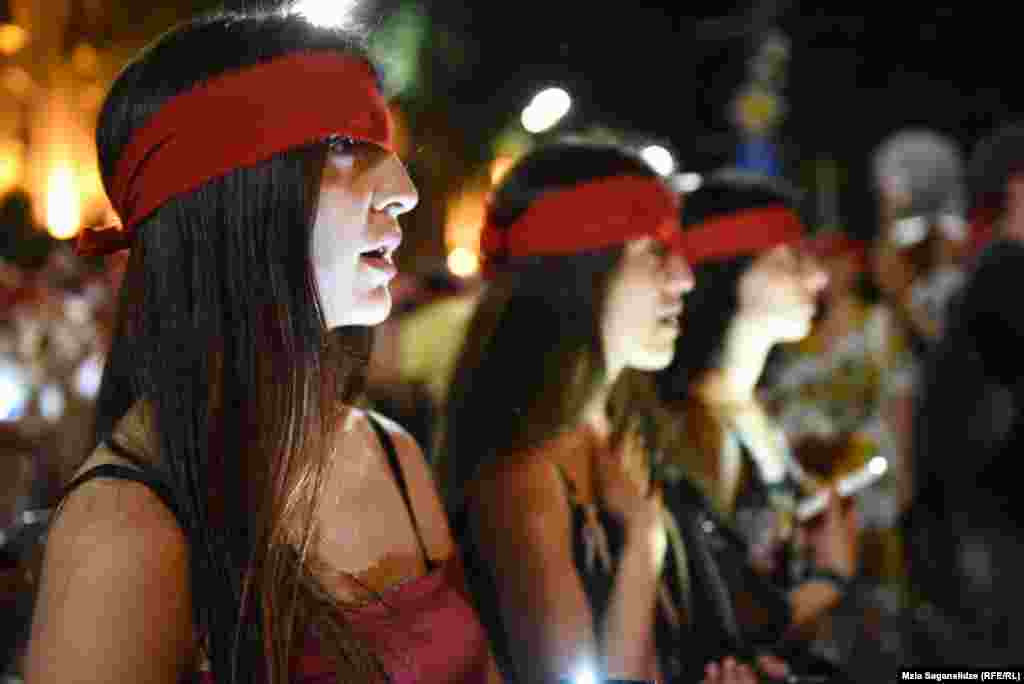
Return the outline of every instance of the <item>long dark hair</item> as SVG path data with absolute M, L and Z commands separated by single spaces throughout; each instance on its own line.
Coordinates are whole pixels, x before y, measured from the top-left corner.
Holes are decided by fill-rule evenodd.
M 691 385 L 703 374 L 720 366 L 727 331 L 738 310 L 738 285 L 740 279 L 754 261 L 753 254 L 703 262 L 694 268 L 695 288 L 687 295 L 682 334 L 676 340 L 677 349 L 671 364 L 655 375 L 659 394 L 666 401 L 680 400 L 687 396 Z M 681 221 L 684 231 L 707 220 L 747 209 L 782 205 L 794 209 L 798 201 L 798 192 L 783 181 L 768 177 L 723 171 L 711 176 L 702 187 L 686 196 L 681 208 Z
M 461 528 L 462 495 L 484 464 L 542 443 L 579 423 L 583 410 L 605 379 L 600 320 L 608 281 L 622 254 L 621 246 L 569 255 L 509 259 L 499 256 L 492 265 L 499 273 L 489 284 L 470 323 L 449 392 L 438 457 L 447 503 L 457 532 Z M 615 146 L 563 142 L 536 150 L 520 161 L 507 175 L 494 194 L 489 211 L 492 222 L 500 228 L 509 228 L 543 193 L 596 179 L 623 175 L 656 176 L 653 170 L 639 158 Z M 571 230 L 571 226 L 551 228 Z
M 155 422 L 160 470 L 173 489 L 189 546 L 194 618 L 218 682 L 287 682 L 297 639 L 315 628 L 337 661 L 339 681 L 380 679 L 380 662 L 353 636 L 331 600 L 310 572 L 306 557 L 315 537 L 314 514 L 343 408 L 360 386 L 369 338 L 368 328 L 327 333 L 310 260 L 311 235 L 327 144 L 320 142 L 286 152 L 253 167 L 236 170 L 166 203 L 140 226 L 121 289 L 116 333 L 101 385 L 95 434 L 97 444 L 109 438 L 118 420 L 140 400 L 151 407 Z M 222 14 L 192 21 L 161 36 L 118 76 L 102 109 L 96 134 L 101 170 L 108 191 L 116 165 L 131 136 L 167 99 L 219 74 L 298 51 L 330 50 L 365 56 L 360 38 L 285 14 Z

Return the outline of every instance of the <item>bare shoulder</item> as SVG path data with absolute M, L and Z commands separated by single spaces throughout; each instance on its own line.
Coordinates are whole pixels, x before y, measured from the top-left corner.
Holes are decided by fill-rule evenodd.
M 81 484 L 66 499 L 49 532 L 27 663 L 27 682 L 76 681 L 175 681 L 194 654 L 188 572 L 188 546 L 178 522 L 162 501 L 144 485 L 128 480 L 97 478 Z
M 367 412 L 386 432 L 395 448 L 402 474 L 406 482 L 418 524 L 431 557 L 438 559 L 443 559 L 450 555 L 454 549 L 454 543 L 432 470 L 427 461 L 420 446 L 412 436 L 397 422 L 375 412 Z
M 148 486 L 131 480 L 106 477 L 98 477 L 82 483 L 65 498 L 48 536 L 48 554 L 57 554 L 74 549 L 92 551 L 118 546 L 155 548 L 147 553 L 158 553 L 166 557 L 187 555 L 186 539 L 177 520 L 164 502 Z M 86 467 L 120 461 L 115 457 L 104 455 L 104 450 L 98 450 L 86 463 Z
M 414 438 L 397 422 L 372 410 L 364 413 L 372 417 L 386 432 L 395 448 L 404 475 L 411 487 L 422 486 L 429 484 L 430 489 L 436 492 L 436 488 L 433 480 L 433 474 L 420 446 Z
M 545 529 L 551 521 L 567 520 L 569 511 L 566 479 L 544 448 L 510 454 L 497 463 L 484 467 L 472 486 L 469 495 L 474 507 L 490 517 L 506 520 L 506 524 L 518 524 Z
M 532 635 L 535 625 L 561 624 L 565 615 L 585 615 L 587 611 L 574 564 L 572 542 L 572 515 L 565 483 L 557 466 L 540 452 L 510 454 L 498 464 L 484 469 L 471 488 L 467 502 L 468 526 L 476 548 L 495 573 L 495 580 L 501 588 L 499 594 L 507 598 L 518 597 L 503 609 L 506 614 L 527 621 L 515 629 Z
M 362 413 L 372 418 L 381 425 L 392 440 L 399 454 L 400 459 L 415 459 L 425 464 L 425 460 L 420 446 L 408 431 L 395 421 L 377 412 L 367 410 Z

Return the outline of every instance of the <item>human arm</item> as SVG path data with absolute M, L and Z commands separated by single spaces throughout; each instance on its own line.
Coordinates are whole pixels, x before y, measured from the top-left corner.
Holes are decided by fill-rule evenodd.
M 584 664 L 596 663 L 599 653 L 593 627 L 592 612 L 574 564 L 571 546 L 571 516 L 563 485 L 553 465 L 540 461 L 514 464 L 479 478 L 468 497 L 469 531 L 473 545 L 495 580 L 496 597 L 517 679 L 526 682 L 556 682 L 559 678 L 569 676 Z
M 593 611 L 576 568 L 572 548 L 572 519 L 566 488 L 556 467 L 544 457 L 509 458 L 502 466 L 480 476 L 469 493 L 470 531 L 474 544 L 495 580 L 498 604 L 519 680 L 534 682 L 554 682 L 585 666 L 603 670 L 611 676 L 646 679 L 652 670 L 649 634 L 652 628 L 657 576 L 656 549 L 648 545 L 655 540 L 651 534 L 627 532 L 626 549 L 619 559 L 619 577 L 615 577 L 604 624 L 595 626 Z
M 618 519 L 624 531 L 624 544 L 617 566 L 611 594 L 598 637 L 603 649 L 606 670 L 611 677 L 619 673 L 646 672 L 646 679 L 656 679 L 658 674 L 657 648 L 652 627 L 656 618 L 658 589 L 668 542 L 661 488 L 652 488 L 649 465 L 640 432 L 633 431 L 619 435 L 613 448 L 599 450 L 594 463 L 595 481 L 601 505 Z
M 859 527 L 853 501 L 843 501 L 834 490 L 829 492 L 829 503 L 824 513 L 799 527 L 798 540 L 814 567 L 835 576 L 841 584 L 853 579 L 857 565 L 857 540 Z M 843 597 L 842 586 L 828 579 L 817 578 L 813 576 L 790 591 L 792 626 L 798 632 L 810 629 L 823 614 L 834 607 Z
M 734 657 L 727 657 L 720 663 L 709 663 L 705 668 L 705 677 L 700 684 L 757 684 L 758 680 L 753 670 L 749 665 L 737 662 Z M 776 670 L 772 670 L 773 664 L 769 664 L 768 675 Z M 784 671 L 788 673 L 788 668 Z
M 156 496 L 141 484 L 119 480 L 93 480 L 76 489 L 67 499 L 49 534 L 25 667 L 25 684 L 43 684 L 72 681 L 79 682 L 144 681 L 159 684 L 176 684 L 195 659 L 197 648 L 194 638 L 186 540 L 173 515 Z

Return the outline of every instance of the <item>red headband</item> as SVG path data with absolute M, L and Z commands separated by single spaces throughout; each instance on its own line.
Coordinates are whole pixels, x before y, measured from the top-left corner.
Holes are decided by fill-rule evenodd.
M 804 225 L 795 212 L 783 205 L 738 211 L 699 223 L 683 233 L 685 253 L 692 266 L 707 261 L 766 251 L 782 244 L 792 244 L 803 239 Z
M 313 53 L 296 53 L 235 72 L 221 75 L 167 101 L 132 138 L 119 161 L 111 185 L 111 201 L 124 227 L 82 230 L 78 243 L 78 252 L 87 255 L 107 254 L 130 247 L 135 227 L 171 198 L 189 192 L 236 169 L 258 164 L 281 152 L 338 134 L 392 149 L 392 122 L 371 67 L 362 57 L 324 51 Z
M 489 260 L 497 256 L 518 257 L 541 255 L 561 255 L 614 246 L 635 239 L 649 236 L 661 241 L 677 252 L 681 250 L 677 197 L 658 179 L 634 176 L 616 176 L 583 183 L 563 190 L 551 191 L 532 203 L 520 218 L 508 227 L 500 228 L 488 221 L 481 234 L 481 253 Z
M 831 230 L 815 235 L 807 244 L 810 252 L 819 258 L 825 259 L 839 257 L 851 257 L 856 263 L 857 268 L 862 271 L 866 269 L 868 264 L 868 246 L 864 240 L 854 239 L 841 231 Z

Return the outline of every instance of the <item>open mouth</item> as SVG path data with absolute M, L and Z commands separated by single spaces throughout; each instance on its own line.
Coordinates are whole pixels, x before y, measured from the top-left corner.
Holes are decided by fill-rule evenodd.
M 384 284 L 397 275 L 397 269 L 393 261 L 394 252 L 397 247 L 397 242 L 380 244 L 359 253 L 360 263 L 375 273 L 381 278 L 380 284 Z
M 360 252 L 360 258 L 365 262 L 375 267 L 381 267 L 386 264 L 388 268 L 393 268 L 393 258 L 394 254 L 401 243 L 401 233 L 397 232 L 393 232 L 385 235 L 379 239 L 367 245 L 367 248 Z
M 390 260 L 390 255 L 388 249 L 385 247 L 381 247 L 367 251 L 361 253 L 361 257 L 366 258 L 373 259 Z

